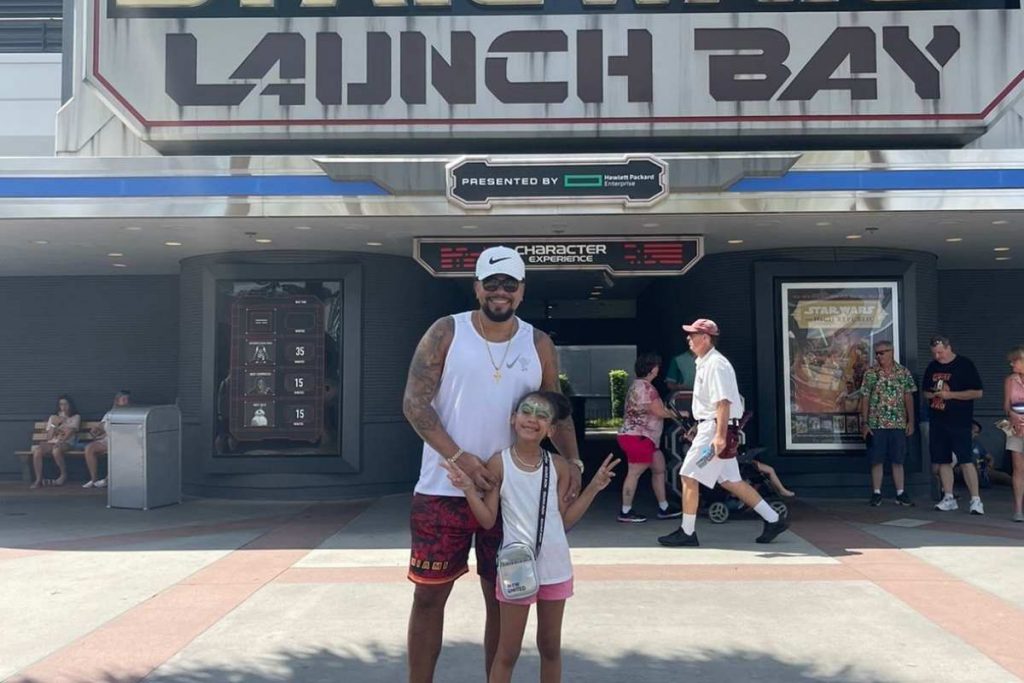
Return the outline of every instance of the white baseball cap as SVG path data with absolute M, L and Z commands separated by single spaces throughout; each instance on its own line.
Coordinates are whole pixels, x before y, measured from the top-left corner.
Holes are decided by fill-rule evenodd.
M 507 275 L 522 282 L 525 278 L 525 264 L 519 253 L 513 249 L 503 246 L 496 246 L 484 250 L 477 259 L 475 271 L 476 279 L 481 281 L 495 275 L 502 274 Z

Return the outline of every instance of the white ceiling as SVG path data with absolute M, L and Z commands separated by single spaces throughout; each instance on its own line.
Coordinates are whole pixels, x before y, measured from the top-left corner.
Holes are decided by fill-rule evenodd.
M 875 247 L 922 250 L 937 254 L 940 269 L 999 269 L 1024 267 L 1024 213 L 973 212 L 854 214 L 635 215 L 562 215 L 540 216 L 312 218 L 308 219 L 248 218 L 17 220 L 0 220 L 0 276 L 176 274 L 180 258 L 223 251 L 277 249 L 345 250 L 411 256 L 413 236 L 463 236 L 467 239 L 502 236 L 703 234 L 707 254 L 730 251 L 801 247 Z M 257 237 L 273 240 L 270 244 L 257 244 Z M 730 239 L 743 239 L 743 244 L 729 245 Z M 1009 252 L 994 252 L 996 247 L 1010 247 Z M 1010 256 L 1010 261 L 995 261 L 999 255 Z M 946 242 L 951 237 L 962 238 L 961 243 Z M 168 241 L 180 242 L 182 246 L 165 246 Z M 860 239 L 847 239 L 847 235 L 861 235 Z

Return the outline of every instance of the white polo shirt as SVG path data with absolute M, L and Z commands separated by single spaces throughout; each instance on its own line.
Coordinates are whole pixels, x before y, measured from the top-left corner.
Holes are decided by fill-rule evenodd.
M 716 405 L 723 400 L 730 401 L 730 419 L 741 419 L 744 409 L 743 400 L 738 388 L 735 372 L 729 360 L 715 348 L 711 348 L 703 357 L 697 358 L 691 413 L 696 420 L 707 420 L 716 418 Z

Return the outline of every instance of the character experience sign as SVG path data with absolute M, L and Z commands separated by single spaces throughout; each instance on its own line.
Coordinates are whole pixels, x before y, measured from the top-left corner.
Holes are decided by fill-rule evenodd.
M 896 360 L 900 359 L 898 319 L 898 285 L 894 282 L 818 282 L 814 283 L 784 283 L 781 287 L 782 335 L 785 406 L 784 417 L 785 449 L 791 451 L 810 451 L 862 450 L 865 446 L 861 436 L 860 413 L 860 389 L 865 371 L 871 366 L 873 345 L 880 341 L 892 342 Z
M 382 139 L 399 148 L 405 139 L 669 136 L 857 134 L 977 135 L 997 116 L 1024 74 L 1024 19 L 1016 3 L 975 0 L 971 2 L 848 0 L 830 2 L 625 0 L 81 0 L 90 26 L 80 53 L 87 63 L 87 80 L 106 94 L 105 100 L 149 142 L 278 139 Z

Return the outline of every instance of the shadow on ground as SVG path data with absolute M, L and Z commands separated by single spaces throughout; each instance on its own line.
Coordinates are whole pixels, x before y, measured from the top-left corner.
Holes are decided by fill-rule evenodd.
M 616 683 L 629 679 L 642 681 L 675 680 L 786 682 L 810 681 L 872 683 L 883 680 L 871 674 L 848 667 L 826 672 L 808 662 L 785 662 L 763 653 L 748 651 L 707 651 L 697 654 L 657 657 L 644 653 L 630 652 L 611 660 L 578 651 L 566 650 L 563 655 L 563 682 Z M 272 661 L 261 661 L 251 666 L 190 668 L 172 663 L 143 679 L 147 683 L 395 683 L 406 678 L 404 655 L 388 648 L 373 647 L 350 651 L 322 649 L 281 653 Z M 481 647 L 476 643 L 446 643 L 437 671 L 437 683 L 480 683 L 483 679 Z M 536 653 L 525 652 L 516 669 L 513 681 L 537 681 L 540 674 Z M 87 683 L 133 683 L 141 679 L 110 675 Z M 36 679 L 18 679 L 18 683 L 47 683 Z

